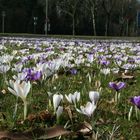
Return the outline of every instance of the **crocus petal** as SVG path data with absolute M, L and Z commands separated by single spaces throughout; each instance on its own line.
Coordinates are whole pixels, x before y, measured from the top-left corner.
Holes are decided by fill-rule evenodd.
M 8 90 L 13 94 L 16 96 L 18 96 L 16 92 L 16 90 L 15 92 L 12 88 L 8 87 Z
M 115 89 L 117 91 L 125 87 L 126 84 L 123 82 L 119 82 L 117 83 L 113 82 L 109 82 L 109 87 Z
M 140 96 L 135 96 L 131 98 L 130 101 L 140 109 Z
M 63 97 L 62 95 L 54 94 L 53 97 L 53 103 L 54 109 L 56 112 L 56 110 L 60 103 Z
M 121 88 L 125 87 L 125 83 L 123 82 L 119 82 L 118 84 L 117 82 L 118 89 L 123 89 Z
M 56 112 L 57 118 L 59 118 L 63 111 L 63 107 L 61 106 L 59 106 Z
M 93 113 L 96 108 L 96 106 L 90 102 L 89 101 L 86 105 L 85 110 L 86 115 L 90 117 Z
M 22 100 L 24 98 L 23 91 L 23 90 L 19 84 L 15 83 L 14 84 L 14 89 L 20 98 L 21 96 Z
M 96 108 L 96 105 L 90 102 L 87 102 L 86 106 L 84 107 L 85 106 L 80 106 L 80 109 L 76 108 L 76 110 L 80 113 L 85 115 L 89 117 L 91 117 L 91 116 Z
M 71 95 L 73 94 L 68 94 L 70 95 L 65 95 L 65 98 L 69 101 L 67 102 L 72 103 L 72 100 Z
M 25 84 L 23 88 L 24 92 L 24 93 L 25 99 L 30 90 L 31 86 L 30 82 L 29 80 L 27 84 L 25 81 Z
M 80 92 L 76 92 L 73 94 L 75 94 L 77 102 L 80 100 Z
M 11 80 L 9 82 L 10 87 L 14 88 L 14 82 L 15 81 Z
M 114 89 L 117 90 L 118 90 L 118 87 L 115 82 L 109 82 L 109 87 Z
M 92 103 L 93 102 L 96 104 L 99 99 L 99 92 L 95 91 L 90 91 L 89 93 L 89 97 Z

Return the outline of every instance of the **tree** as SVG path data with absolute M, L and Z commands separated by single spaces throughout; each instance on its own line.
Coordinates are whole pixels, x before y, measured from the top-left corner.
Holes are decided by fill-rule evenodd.
M 57 3 L 58 13 L 59 11 L 61 15 L 61 11 L 62 12 L 70 16 L 72 20 L 72 34 L 75 35 L 75 25 L 76 11 L 78 7 L 78 5 L 80 1 L 81 0 L 58 0 Z
M 102 6 L 104 10 L 106 18 L 105 29 L 105 35 L 106 37 L 109 33 L 110 25 L 111 15 L 116 2 L 116 0 L 101 0 Z
M 95 37 L 96 35 L 96 15 L 99 2 L 99 0 L 86 0 L 85 2 L 87 3 L 85 4 L 88 11 L 89 9 L 90 11 L 92 20 L 93 28 L 93 33 Z
M 137 4 L 137 0 L 120 0 L 122 1 L 118 1 L 118 3 L 116 4 L 121 5 L 118 9 L 119 9 L 119 19 L 120 31 L 120 35 L 124 35 L 128 36 L 129 34 L 129 29 L 132 28 L 134 29 L 136 27 L 134 27 L 136 16 L 136 9 L 137 9 L 136 7 L 138 3 Z

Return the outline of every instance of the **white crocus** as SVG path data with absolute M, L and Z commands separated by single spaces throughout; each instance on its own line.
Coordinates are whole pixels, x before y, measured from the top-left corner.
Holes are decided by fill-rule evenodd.
M 59 119 L 59 118 L 63 111 L 63 107 L 61 106 L 59 106 L 56 112 L 57 119 Z
M 99 99 L 100 95 L 99 96 L 99 92 L 95 91 L 90 91 L 89 93 L 89 97 L 91 101 L 91 102 L 96 104 Z
M 1 65 L 0 68 L 0 73 L 6 73 L 10 68 L 10 66 L 8 65 Z
M 64 97 L 60 94 L 61 95 L 57 94 L 54 94 L 53 97 L 53 101 L 54 111 L 56 112 L 57 109 L 60 103 L 63 98 Z
M 12 69 L 12 71 L 21 72 L 23 67 L 23 64 L 21 63 L 17 64 L 16 63 Z
M 68 102 L 76 104 L 76 101 L 77 103 L 80 99 L 80 92 L 77 92 L 77 91 L 73 94 L 70 93 L 69 95 L 65 95 L 65 96 L 68 101 Z
M 22 72 L 23 73 L 18 73 L 18 74 L 13 76 L 13 79 L 18 80 L 24 80 L 26 78 L 27 74 Z
M 91 117 L 96 108 L 96 105 L 94 103 L 88 102 L 87 103 L 85 107 L 84 106 L 80 106 L 80 109 L 76 108 L 76 110 L 80 113 L 85 115 L 89 117 Z
M 99 71 L 105 75 L 111 74 L 110 73 L 110 69 L 108 68 L 104 68 Z
M 10 82 L 9 82 L 11 87 L 8 87 L 8 90 L 13 94 L 18 97 L 19 97 L 23 100 L 24 104 L 24 121 L 26 119 L 27 111 L 27 103 L 26 98 L 30 90 L 31 86 L 30 81 L 26 82 L 25 81 L 21 82 L 19 80 L 15 81 L 10 80 Z
M 26 82 L 24 80 L 21 84 L 19 81 L 20 80 L 17 81 L 13 82 L 15 81 L 10 81 L 10 84 L 13 85 L 13 89 L 9 87 L 8 88 L 9 91 L 13 94 L 21 98 L 23 101 L 26 100 L 26 96 L 27 96 L 30 90 L 31 86 L 30 81 Z

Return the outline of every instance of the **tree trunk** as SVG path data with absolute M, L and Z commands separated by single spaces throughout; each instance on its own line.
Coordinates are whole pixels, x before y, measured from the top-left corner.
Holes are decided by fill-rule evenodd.
M 105 32 L 105 36 L 108 36 L 109 34 L 110 22 L 110 14 L 108 12 L 106 19 Z
M 75 33 L 75 19 L 73 15 L 72 17 L 72 34 L 74 37 Z
M 126 22 L 126 36 L 129 36 L 129 19 L 127 19 Z
M 108 18 L 106 18 L 105 31 L 105 35 L 106 37 L 108 35 L 107 31 L 108 33 Z
M 96 36 L 96 28 L 95 15 L 94 8 L 93 7 L 91 8 L 92 18 L 93 28 L 94 36 Z

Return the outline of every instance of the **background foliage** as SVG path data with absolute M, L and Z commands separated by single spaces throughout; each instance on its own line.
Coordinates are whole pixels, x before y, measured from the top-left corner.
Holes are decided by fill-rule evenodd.
M 93 35 L 104 35 L 125 36 L 132 36 L 136 35 L 137 31 L 137 25 L 136 21 L 137 11 L 139 8 L 139 4 L 137 0 L 81 0 L 49 0 L 48 14 L 48 18 L 50 23 L 50 31 L 47 32 L 50 34 L 60 34 Z M 5 21 L 5 32 L 12 33 L 34 33 L 34 17 L 38 17 L 36 28 L 36 33 L 40 34 L 44 34 L 45 14 L 45 0 L 0 0 L 0 14 L 3 10 L 6 12 Z M 2 27 L 2 13 L 1 15 L 0 22 L 0 27 Z M 0 32 L 3 30 L 0 28 Z

